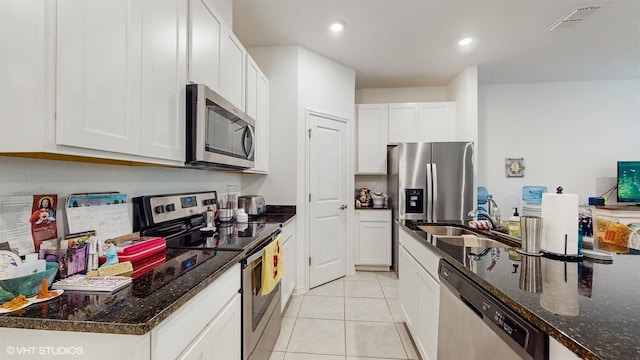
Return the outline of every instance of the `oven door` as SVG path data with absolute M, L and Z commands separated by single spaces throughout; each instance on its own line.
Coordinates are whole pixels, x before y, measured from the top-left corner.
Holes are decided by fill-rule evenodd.
M 260 249 L 249 255 L 243 268 L 243 342 L 243 359 L 255 360 L 264 358 L 268 360 L 280 331 L 281 317 L 280 308 L 281 286 L 280 281 L 270 293 L 264 296 L 261 294 L 262 282 L 262 266 L 264 250 L 264 245 Z M 272 236 L 272 242 L 277 236 Z
M 225 99 L 204 85 L 200 84 L 188 84 L 187 89 L 187 164 L 203 167 L 239 169 L 250 168 L 254 166 L 255 152 L 255 121 L 243 112 L 236 108 Z

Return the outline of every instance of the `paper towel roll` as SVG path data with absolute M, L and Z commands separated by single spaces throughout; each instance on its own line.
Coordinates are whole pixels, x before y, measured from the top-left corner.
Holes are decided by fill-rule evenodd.
M 541 213 L 543 220 L 543 225 L 541 249 L 550 252 L 558 254 L 578 255 L 578 195 L 574 194 L 562 194 L 544 193 L 542 199 L 542 208 Z M 566 254 L 565 251 L 565 234 L 567 239 Z

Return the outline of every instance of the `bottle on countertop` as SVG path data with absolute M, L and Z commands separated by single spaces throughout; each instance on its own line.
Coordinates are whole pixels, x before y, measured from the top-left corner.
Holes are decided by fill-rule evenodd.
M 521 238 L 521 227 L 520 218 L 517 207 L 514 207 L 514 214 L 509 218 L 508 227 L 508 231 L 509 235 L 515 237 L 519 239 Z

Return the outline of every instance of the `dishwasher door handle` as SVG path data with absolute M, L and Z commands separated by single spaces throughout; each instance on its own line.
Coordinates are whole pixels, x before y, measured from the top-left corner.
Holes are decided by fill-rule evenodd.
M 485 318 L 484 317 L 483 313 L 478 309 L 468 300 L 463 296 L 461 295 L 459 295 L 460 300 L 468 307 L 481 319 Z

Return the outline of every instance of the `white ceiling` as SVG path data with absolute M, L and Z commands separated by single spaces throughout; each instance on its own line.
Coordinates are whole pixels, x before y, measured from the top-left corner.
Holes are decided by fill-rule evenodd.
M 356 70 L 356 89 L 447 85 L 466 65 L 478 65 L 481 83 L 537 82 L 640 78 L 640 0 L 597 0 L 591 1 L 569 0 L 233 0 L 234 32 L 246 47 L 280 45 L 301 45 Z M 572 28 L 547 32 L 547 28 L 574 8 L 587 5 L 602 5 L 601 9 Z M 345 32 L 339 37 L 329 36 L 327 29 L 329 22 L 338 19 L 346 22 Z M 476 40 L 472 49 L 462 52 L 456 42 L 464 36 L 471 36 Z

